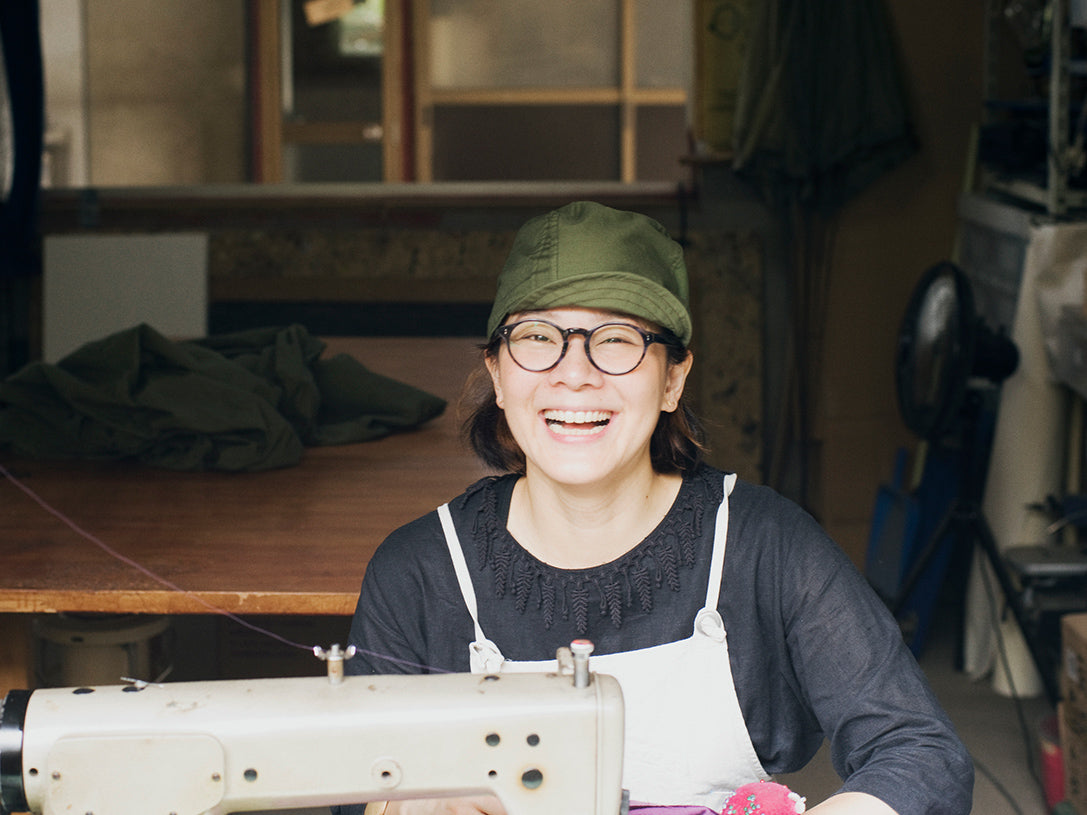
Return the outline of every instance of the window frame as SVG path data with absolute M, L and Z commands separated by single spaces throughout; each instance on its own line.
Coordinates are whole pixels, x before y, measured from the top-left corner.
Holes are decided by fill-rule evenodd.
M 490 105 L 509 106 L 578 105 L 609 107 L 618 113 L 618 183 L 638 184 L 638 111 L 648 107 L 687 107 L 690 93 L 683 87 L 638 87 L 637 80 L 636 0 L 618 0 L 618 83 L 611 85 L 588 87 L 549 87 L 435 88 L 430 79 L 430 0 L 387 0 L 382 78 L 383 120 L 380 127 L 384 182 L 434 182 L 434 107 L 468 107 Z M 373 141 L 375 129 L 365 123 L 293 122 L 284 119 L 283 94 L 287 77 L 283 62 L 284 32 L 288 29 L 291 0 L 249 0 L 253 58 L 251 80 L 253 155 L 251 171 L 254 181 L 266 183 L 284 182 L 284 149 L 291 144 L 359 144 Z

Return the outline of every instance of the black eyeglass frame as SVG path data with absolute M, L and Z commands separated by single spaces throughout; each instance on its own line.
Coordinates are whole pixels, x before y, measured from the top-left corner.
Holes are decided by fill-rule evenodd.
M 638 368 L 644 359 L 650 345 L 655 343 L 679 348 L 683 346 L 674 335 L 651 332 L 634 324 L 621 321 L 612 321 L 600 324 L 591 329 L 581 328 L 563 328 L 547 320 L 531 318 L 500 326 L 495 330 L 492 342 L 499 339 L 504 340 L 511 359 L 523 370 L 534 373 L 542 373 L 552 370 L 561 363 L 567 353 L 570 335 L 579 335 L 583 337 L 586 356 L 594 368 L 607 375 L 618 376 L 629 374 Z M 601 368 L 593 358 L 591 351 L 591 337 L 597 330 L 612 326 L 621 326 L 632 329 L 640 335 L 643 341 L 642 353 L 637 362 L 628 370 L 616 373 Z M 550 326 L 559 332 L 563 341 L 562 349 L 556 361 L 545 368 L 535 369 L 527 367 L 518 361 L 510 347 L 510 334 L 516 327 L 526 323 L 534 323 Z

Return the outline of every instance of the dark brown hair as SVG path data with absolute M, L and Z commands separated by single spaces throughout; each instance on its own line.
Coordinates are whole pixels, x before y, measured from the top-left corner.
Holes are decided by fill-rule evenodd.
M 524 474 L 526 467 L 525 456 L 510 431 L 504 412 L 497 404 L 492 380 L 485 366 L 481 365 L 468 379 L 460 403 L 460 410 L 463 417 L 462 434 L 475 453 L 485 465 L 497 471 Z M 687 407 L 682 396 L 675 411 L 661 413 L 650 441 L 650 455 L 654 470 L 663 474 L 691 472 L 700 464 L 706 451 L 701 420 Z M 669 365 L 683 363 L 689 351 L 678 343 L 666 345 Z M 497 356 L 502 340 L 496 335 L 482 350 L 484 359 Z

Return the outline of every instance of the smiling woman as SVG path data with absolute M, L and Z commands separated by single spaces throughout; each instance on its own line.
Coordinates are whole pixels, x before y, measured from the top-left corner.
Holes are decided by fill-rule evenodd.
M 513 353 L 489 354 L 486 361 L 493 383 L 495 403 L 524 457 L 525 484 L 549 483 L 558 489 L 578 484 L 585 494 L 598 491 L 609 500 L 618 495 L 640 496 L 659 494 L 670 504 L 680 479 L 656 477 L 651 447 L 658 427 L 668 428 L 670 415 L 677 409 L 692 360 L 685 348 L 674 363 L 660 344 L 650 342 L 632 325 L 634 339 L 616 370 L 608 371 L 592 357 L 591 342 L 572 342 L 564 354 L 561 346 L 551 353 L 552 363 L 544 370 L 527 369 Z M 594 335 L 614 328 L 615 312 L 576 308 L 532 312 L 568 326 L 595 326 L 590 329 L 575 327 L 563 329 L 573 335 Z M 579 547 L 561 557 L 554 547 L 542 546 L 537 554 L 548 562 L 585 560 Z M 678 471 L 669 461 L 658 461 L 659 472 L 671 476 Z M 573 543 L 578 536 L 567 532 L 555 539 Z M 670 330 L 672 344 L 683 349 Z M 524 324 L 518 313 L 514 326 Z M 634 510 L 629 517 L 636 518 L 640 513 Z
M 528 221 L 517 234 L 498 281 L 483 366 L 466 420 L 466 431 L 479 457 L 502 473 L 476 483 L 450 502 L 390 534 L 368 565 L 349 637 L 361 654 L 347 665 L 350 672 L 465 671 L 484 673 L 556 670 L 555 651 L 579 638 L 593 642 L 595 669 L 619 679 L 625 702 L 624 785 L 646 812 L 720 812 L 736 788 L 805 766 L 826 736 L 843 782 L 840 792 L 810 810 L 814 813 L 928 812 L 961 815 L 969 811 L 973 766 L 898 633 L 897 624 L 851 563 L 810 517 L 779 495 L 703 463 L 702 433 L 683 399 L 692 357 L 687 272 L 682 249 L 658 223 L 642 215 L 580 201 Z M 382 810 L 390 815 L 504 812 L 497 799 L 390 801 Z

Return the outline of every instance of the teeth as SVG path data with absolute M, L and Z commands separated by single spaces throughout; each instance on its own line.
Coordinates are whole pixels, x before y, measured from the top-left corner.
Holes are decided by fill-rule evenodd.
M 610 420 L 612 413 L 607 411 L 572 411 L 548 410 L 544 412 L 544 417 L 553 433 L 569 436 L 582 435 L 590 435 L 601 432 Z
M 571 411 L 549 410 L 544 412 L 544 418 L 550 422 L 558 422 L 566 424 L 581 424 L 605 422 L 610 421 L 611 413 L 607 411 Z

